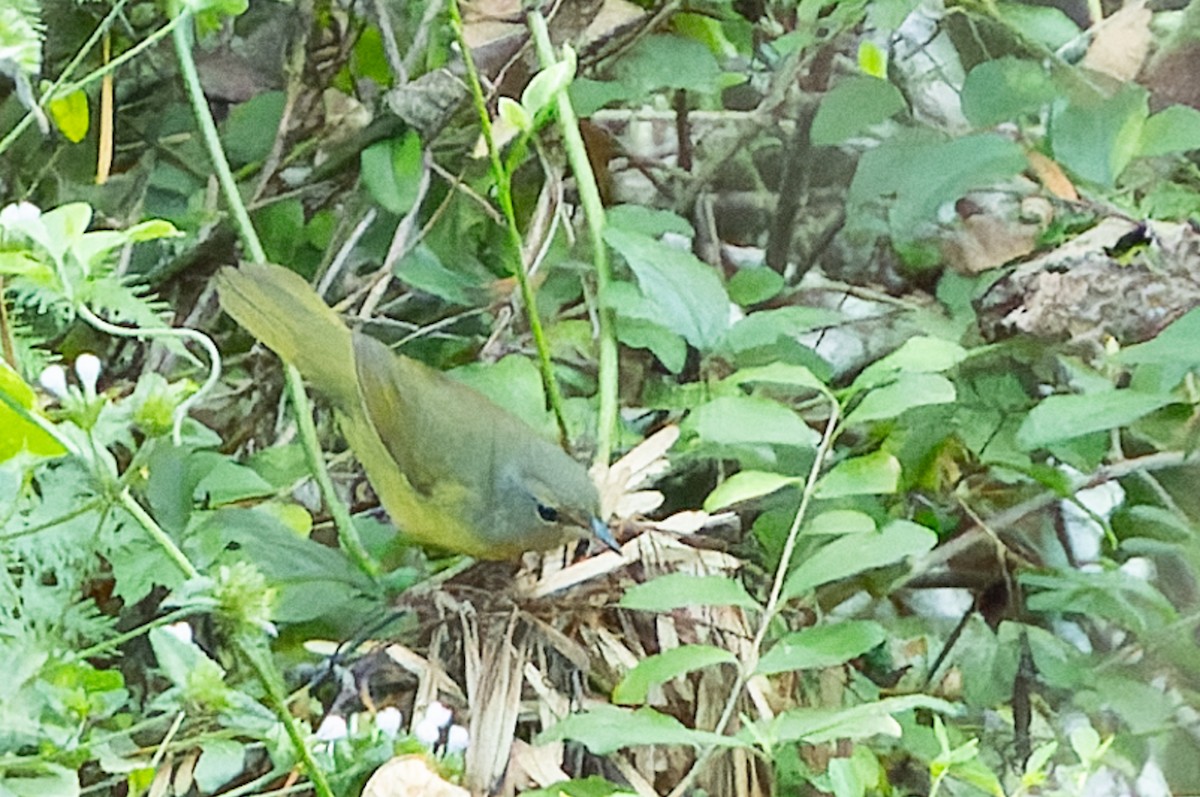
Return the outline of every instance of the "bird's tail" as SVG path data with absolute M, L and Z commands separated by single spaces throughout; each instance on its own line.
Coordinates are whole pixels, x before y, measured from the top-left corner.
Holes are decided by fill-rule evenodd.
M 286 362 L 295 366 L 312 386 L 337 406 L 347 407 L 357 401 L 356 376 L 350 330 L 302 277 L 283 267 L 267 264 L 244 264 L 238 268 L 226 267 L 217 274 L 217 282 L 222 308 L 236 321 Z

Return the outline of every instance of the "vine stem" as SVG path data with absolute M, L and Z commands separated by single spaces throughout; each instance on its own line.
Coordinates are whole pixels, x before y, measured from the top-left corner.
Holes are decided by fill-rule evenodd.
M 465 38 L 463 23 L 457 0 L 448 0 L 448 9 L 451 27 L 463 57 L 467 81 L 480 122 L 482 135 L 487 149 L 491 171 L 496 188 L 496 198 L 504 219 L 512 269 L 516 277 L 537 353 L 539 366 L 548 401 L 557 423 L 562 444 L 566 446 L 569 441 L 563 407 L 563 399 L 555 377 L 548 344 L 537 308 L 535 295 L 523 254 L 523 238 L 517 222 L 511 189 L 511 174 L 503 163 L 495 139 L 478 71 Z
M 566 90 L 559 92 L 555 99 L 558 123 L 570 167 L 574 175 L 592 246 L 592 260 L 596 278 L 599 352 L 598 364 L 599 406 L 595 463 L 605 466 L 609 464 L 614 446 L 618 419 L 618 350 L 614 314 L 606 304 L 608 288 L 612 281 L 612 271 L 604 236 L 606 213 L 575 112 Z M 557 62 L 545 19 L 540 11 L 533 10 L 527 16 L 542 68 L 548 68 Z

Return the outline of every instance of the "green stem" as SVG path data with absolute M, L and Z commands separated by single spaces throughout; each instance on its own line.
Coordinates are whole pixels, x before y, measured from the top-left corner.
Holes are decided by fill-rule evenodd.
M 159 545 L 187 579 L 193 579 L 201 575 L 197 569 L 170 537 L 132 496 L 127 488 L 119 494 L 118 502 L 125 510 L 135 518 L 142 527 Z
M 489 115 L 478 72 L 464 35 L 462 20 L 457 0 L 449 0 L 448 7 L 452 29 L 463 56 L 467 80 L 481 125 L 481 131 L 486 144 L 492 175 L 496 186 L 497 200 L 504 219 L 509 244 L 511 264 L 518 283 L 538 357 L 540 371 L 550 407 L 554 414 L 563 444 L 569 442 L 563 409 L 563 399 L 555 377 L 548 345 L 537 309 L 536 299 L 523 256 L 523 238 L 516 219 L 511 189 L 511 175 L 504 165 L 494 139 Z
M 220 142 L 218 132 L 200 83 L 191 47 L 190 25 L 183 23 L 173 29 L 173 39 L 182 77 L 211 162 L 244 248 L 253 262 L 267 263 L 266 253 L 254 228 Z M 351 520 L 349 511 L 334 491 L 313 429 L 312 434 L 301 434 L 307 457 L 325 501 L 337 525 L 340 543 L 348 554 L 364 572 L 373 577 L 379 573 L 379 566 L 368 555 Z M 292 366 L 286 365 L 287 392 L 302 429 L 307 425 L 312 428 L 312 412 L 299 375 Z
M 595 272 L 598 297 L 599 347 L 599 411 L 597 434 L 596 463 L 608 465 L 614 448 L 618 414 L 618 351 L 614 315 L 606 303 L 606 295 L 612 280 L 612 270 L 603 236 L 606 224 L 606 213 L 573 107 L 565 90 L 556 96 L 557 117 L 569 164 L 574 174 L 592 245 L 592 259 Z M 545 19 L 539 11 L 531 11 L 527 17 L 535 42 L 542 69 L 552 66 L 556 60 Z
M 289 737 L 316 793 L 320 797 L 333 797 L 334 793 L 323 771 L 314 758 L 287 706 L 287 698 L 281 677 L 271 658 L 264 650 L 263 646 L 249 640 L 239 638 L 233 642 L 239 653 L 251 667 L 267 691 L 267 698 Z

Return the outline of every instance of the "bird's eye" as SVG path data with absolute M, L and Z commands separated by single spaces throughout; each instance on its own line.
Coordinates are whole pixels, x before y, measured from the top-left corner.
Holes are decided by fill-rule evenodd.
M 559 517 L 559 513 L 556 508 L 538 502 L 536 505 L 536 510 L 540 519 L 548 523 L 553 523 L 558 521 Z

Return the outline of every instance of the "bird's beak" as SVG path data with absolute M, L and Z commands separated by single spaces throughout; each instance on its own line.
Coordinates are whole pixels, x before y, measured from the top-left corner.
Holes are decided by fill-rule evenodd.
M 621 552 L 621 548 L 606 523 L 596 516 L 590 517 L 590 523 L 592 530 L 596 537 L 612 550 L 619 553 Z

